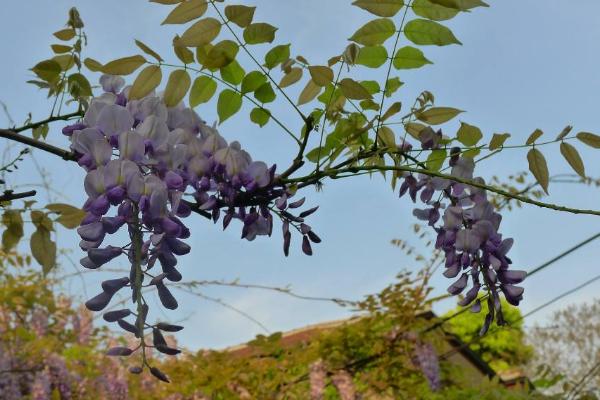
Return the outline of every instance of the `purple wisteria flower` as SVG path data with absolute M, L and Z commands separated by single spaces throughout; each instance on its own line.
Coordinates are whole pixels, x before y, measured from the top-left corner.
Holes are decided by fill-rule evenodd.
M 487 290 L 489 310 L 482 332 L 486 332 L 494 316 L 499 324 L 504 323 L 499 297 L 501 291 L 510 304 L 517 306 L 522 299 L 523 288 L 515 285 L 521 283 L 527 275 L 524 271 L 508 270 L 512 261 L 507 255 L 513 243 L 512 239 L 504 237 L 498 232 L 502 218 L 488 199 L 486 191 L 476 186 L 424 175 L 416 176 L 406 173 L 400 189 L 400 197 L 408 192 L 414 203 L 418 197 L 428 208 L 414 210 L 413 214 L 419 219 L 434 227 L 437 234 L 435 247 L 445 254 L 445 267 L 444 276 L 457 279 L 448 287 L 448 292 L 453 295 L 460 295 L 467 289 L 470 280 L 472 285 L 459 304 L 465 306 L 473 303 L 472 310 L 477 312 L 481 309 L 478 296 L 482 287 Z M 461 155 L 452 148 L 450 161 L 451 171 L 450 175 L 463 180 L 470 180 L 477 184 L 486 184 L 482 178 L 473 176 L 475 164 L 472 158 Z M 421 133 L 421 141 L 423 148 L 432 149 L 438 148 L 441 133 L 426 129 Z
M 101 293 L 86 302 L 88 309 L 96 311 L 103 310 L 119 290 L 131 286 L 134 301 L 140 288 L 136 281 L 140 265 L 144 275 L 152 278 L 150 285 L 155 286 L 163 306 L 172 310 L 179 305 L 163 280 L 178 281 L 183 278 L 177 269 L 178 257 L 190 252 L 190 246 L 183 241 L 191 235 L 183 221 L 194 209 L 216 222 L 223 215 L 224 230 L 235 219 L 241 222 L 242 238 L 252 241 L 259 236 L 271 236 L 273 229 L 274 216 L 281 219 L 284 225 L 284 253 L 288 255 L 291 225 L 303 236 L 302 252 L 312 254 L 310 241 L 317 243 L 321 240 L 303 220 L 317 209 L 315 208 L 293 215 L 291 210 L 302 206 L 304 200 L 286 204 L 294 194 L 287 186 L 278 182 L 274 167 L 253 159 L 236 140 L 229 144 L 214 127 L 210 127 L 191 109 L 182 105 L 167 109 L 162 98 L 152 93 L 142 99 L 128 101 L 129 88 L 121 77 L 103 75 L 100 80 L 104 93 L 92 99 L 83 120 L 62 130 L 71 140 L 71 149 L 78 155 L 78 164 L 87 171 L 84 183 L 87 199 L 83 207 L 87 214 L 77 231 L 81 238 L 80 246 L 88 255 L 80 260 L 85 268 L 96 269 L 125 254 L 132 265 L 130 276 L 103 282 Z M 105 243 L 108 237 L 121 229 L 126 227 L 132 242 L 121 246 Z M 137 325 L 126 321 L 128 313 L 114 320 L 124 329 L 140 336 Z M 142 236 L 141 250 L 134 247 L 136 231 Z M 285 199 L 285 207 L 274 206 Z M 145 316 L 135 315 L 139 319 L 145 322 Z M 153 272 L 158 263 L 161 271 Z

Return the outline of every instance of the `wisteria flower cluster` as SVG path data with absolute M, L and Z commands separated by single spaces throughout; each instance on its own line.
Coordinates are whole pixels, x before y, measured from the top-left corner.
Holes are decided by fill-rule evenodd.
M 87 171 L 84 185 L 88 198 L 83 207 L 87 214 L 78 230 L 81 239 L 80 246 L 88 255 L 80 260 L 84 268 L 95 269 L 125 254 L 132 265 L 130 276 L 102 282 L 102 292 L 87 302 L 85 306 L 94 311 L 102 311 L 120 289 L 130 287 L 137 310 L 122 309 L 105 313 L 105 320 L 116 323 L 140 339 L 144 351 L 143 330 L 152 328 L 155 349 L 167 354 L 177 354 L 178 350 L 170 348 L 165 344 L 160 331 L 175 331 L 181 327 L 165 324 L 150 325 L 145 321 L 148 308 L 140 292 L 145 277 L 151 279 L 145 286 L 155 286 L 163 306 L 170 310 L 179 306 L 164 281 L 179 282 L 183 277 L 177 269 L 178 257 L 190 252 L 190 246 L 184 242 L 191 234 L 182 220 L 195 211 L 217 222 L 221 218 L 225 230 L 234 218 L 242 223 L 241 237 L 250 241 L 259 236 L 272 234 L 274 214 L 283 222 L 284 253 L 288 255 L 291 239 L 290 226 L 302 235 L 302 251 L 308 255 L 312 254 L 311 242 L 317 243 L 321 240 L 303 220 L 317 210 L 317 206 L 294 215 L 293 211 L 303 206 L 305 199 L 292 201 L 294 190 L 278 182 L 275 165 L 270 167 L 262 161 L 254 161 L 238 142 L 227 143 L 214 127 L 209 126 L 192 110 L 181 105 L 167 109 L 162 98 L 153 93 L 140 100 L 128 100 L 129 88 L 121 77 L 105 75 L 99 80 L 105 93 L 92 99 L 82 121 L 64 128 L 63 133 L 71 138 L 71 149 L 78 155 L 78 164 Z M 107 236 L 118 232 L 122 227 L 127 229 L 131 242 L 121 246 L 103 245 Z M 114 348 L 108 351 L 112 355 L 128 355 L 138 349 Z M 150 369 L 159 379 L 167 380 L 161 372 Z M 157 261 L 161 268 L 161 273 L 151 273 Z M 135 324 L 125 320 L 131 316 L 136 317 Z M 142 372 L 139 367 L 131 372 Z
M 459 295 L 466 289 L 470 280 L 472 285 L 459 304 L 465 306 L 472 304 L 472 311 L 477 312 L 481 309 L 481 299 L 477 297 L 483 285 L 487 290 L 488 312 L 481 334 L 485 333 L 495 317 L 498 324 L 505 324 L 500 304 L 499 292 L 503 293 L 507 301 L 513 305 L 518 305 L 525 289 L 516 285 L 526 278 L 526 271 L 510 270 L 509 265 L 513 262 L 507 255 L 514 242 L 512 238 L 503 238 L 499 231 L 502 217 L 494 208 L 488 199 L 486 191 L 477 187 L 441 178 L 424 175 L 415 176 L 407 173 L 400 188 L 400 197 L 408 193 L 413 202 L 417 202 L 417 196 L 428 208 L 416 209 L 412 213 L 420 220 L 425 221 L 436 230 L 437 236 L 435 247 L 445 253 L 445 268 L 444 275 L 448 278 L 459 278 L 447 289 L 450 294 Z M 480 177 L 473 177 L 475 164 L 472 158 L 461 155 L 461 148 L 452 148 L 450 154 L 451 176 L 483 185 L 485 181 Z M 442 134 L 427 127 L 420 135 L 422 147 L 426 149 L 435 149 L 441 146 Z

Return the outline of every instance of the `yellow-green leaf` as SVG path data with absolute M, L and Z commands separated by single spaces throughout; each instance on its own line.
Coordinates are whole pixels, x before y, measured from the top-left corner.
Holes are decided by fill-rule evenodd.
M 220 94 L 218 100 L 217 107 L 217 111 L 219 118 L 221 124 L 240 110 L 242 103 L 242 98 L 240 94 L 230 89 L 224 89 Z
M 2 241 L 3 251 L 6 252 L 15 247 L 23 236 L 24 235 L 23 224 L 23 220 L 21 214 L 18 210 L 6 210 L 2 216 L 2 222 L 6 228 L 2 235 Z
M 70 40 L 75 37 L 76 31 L 72 28 L 68 28 L 55 32 L 53 35 L 60 40 L 66 41 Z
M 162 25 L 167 24 L 182 24 L 188 22 L 201 16 L 206 12 L 208 5 L 207 0 L 187 0 L 182 2 L 173 9 L 162 23 Z
M 457 140 L 467 146 L 475 146 L 483 136 L 481 131 L 478 127 L 462 122 L 461 121 L 461 125 L 457 133 Z
M 564 138 L 572 131 L 573 127 L 574 126 L 567 125 L 558 135 L 555 140 L 559 140 Z
M 250 116 L 251 121 L 257 124 L 261 127 L 265 126 L 268 122 L 270 118 L 270 112 L 267 110 L 263 108 L 256 107 L 251 111 Z
M 421 131 L 426 128 L 426 125 L 414 122 L 409 122 L 404 125 L 405 127 L 406 132 L 416 139 L 419 140 Z
M 426 58 L 421 50 L 418 49 L 411 46 L 406 46 L 400 49 L 399 49 L 394 57 L 393 64 L 396 69 L 410 69 L 419 68 L 427 64 L 431 64 L 431 61 Z
M 365 10 L 375 15 L 382 17 L 393 17 L 404 5 L 404 0 L 355 0 L 352 4 Z
M 197 58 L 199 63 L 210 69 L 225 67 L 234 61 L 239 50 L 239 46 L 236 42 L 229 40 L 224 40 L 214 45 L 209 44 L 197 47 Z M 207 48 L 209 52 L 206 52 Z
M 245 75 L 245 71 L 238 62 L 234 60 L 226 66 L 220 69 L 220 74 L 222 79 L 227 82 L 237 86 L 241 83 Z
M 162 62 L 163 60 L 161 56 L 145 44 L 139 40 L 135 40 L 135 43 L 142 51 L 156 59 L 157 61 Z
M 88 97 L 92 96 L 92 91 L 90 83 L 84 75 L 80 73 L 75 73 L 68 76 L 68 83 L 69 93 L 75 98 Z
M 535 148 L 533 148 L 528 152 L 527 157 L 529 165 L 529 169 L 532 173 L 545 192 L 548 194 L 549 173 L 546 161 L 543 155 L 540 151 Z
M 70 46 L 58 44 L 54 44 L 50 46 L 52 47 L 51 48 L 55 54 L 56 52 L 57 54 L 70 52 L 72 49 L 72 47 Z
M 428 124 L 435 125 L 441 124 L 449 121 L 464 111 L 455 108 L 447 107 L 433 107 L 417 114 L 416 113 L 416 118 Z
M 343 78 L 339 83 L 340 89 L 345 97 L 349 99 L 354 99 L 359 100 L 372 98 L 372 97 L 368 90 L 359 83 L 350 78 Z
M 290 86 L 297 82 L 302 78 L 303 72 L 302 68 L 296 67 L 294 67 L 290 69 L 290 70 L 287 74 L 283 76 L 279 84 L 280 87 L 283 88 Z
M 585 167 L 583 162 L 578 152 L 575 147 L 565 142 L 561 142 L 560 149 L 561 153 L 565 159 L 569 164 L 575 172 L 583 178 L 586 178 L 585 171 Z
M 85 216 L 86 215 L 85 211 L 73 206 L 67 204 L 59 203 L 55 203 L 51 204 L 47 204 L 45 208 L 60 215 L 56 221 L 68 229 L 73 229 L 78 227 Z
M 177 106 L 185 96 L 191 84 L 191 79 L 187 71 L 180 69 L 172 72 L 169 77 L 165 90 L 163 98 L 166 106 L 171 107 Z
M 407 23 L 404 29 L 404 34 L 409 40 L 418 45 L 432 45 L 443 46 L 453 44 L 462 44 L 454 35 L 450 29 L 436 22 L 423 19 L 416 19 Z
M 317 85 L 311 78 L 308 82 L 303 90 L 300 95 L 298 101 L 298 105 L 302 105 L 311 101 L 319 94 L 321 90 L 321 86 Z
M 442 6 L 441 5 L 432 3 L 430 0 L 414 0 L 412 4 L 412 9 L 415 14 L 422 17 L 433 20 L 439 21 L 446 20 L 450 19 L 454 17 L 458 14 L 459 10 Z
M 160 67 L 155 65 L 150 65 L 140 72 L 133 84 L 129 93 L 129 99 L 139 99 L 144 97 L 155 89 L 160 83 L 162 79 L 162 72 Z
M 73 55 L 69 54 L 62 54 L 60 55 L 54 56 L 52 59 L 57 62 L 60 66 L 62 71 L 67 71 L 75 64 Z
M 219 35 L 221 28 L 221 24 L 217 19 L 210 17 L 198 21 L 185 31 L 180 38 L 179 43 L 184 46 L 193 47 L 200 46 L 209 43 Z
M 136 55 L 134 56 L 121 58 L 110 62 L 106 64 L 102 67 L 102 72 L 113 75 L 128 75 L 132 73 L 145 63 L 147 62 L 144 57 L 140 55 Z
M 396 32 L 396 28 L 392 20 L 387 18 L 381 18 L 370 21 L 357 30 L 349 39 L 365 46 L 375 46 L 383 44 L 384 42 Z
M 256 99 L 262 103 L 268 103 L 274 101 L 276 97 L 276 95 L 274 91 L 270 82 L 267 82 L 262 85 L 254 92 L 254 96 Z
M 511 136 L 509 133 L 505 133 L 501 134 L 495 133 L 492 138 L 489 145 L 489 149 L 493 151 L 503 146 L 504 142 Z
M 381 119 L 382 122 L 386 120 L 390 117 L 400 112 L 402 104 L 401 102 L 394 102 L 383 115 Z
M 434 149 L 429 155 L 425 163 L 428 170 L 439 171 L 443 165 L 445 160 L 447 157 L 447 153 L 446 149 Z
M 87 58 L 84 60 L 84 64 L 90 71 L 94 72 L 98 72 L 102 71 L 103 67 L 103 65 L 97 61 L 91 58 Z
M 57 61 L 53 60 L 44 60 L 35 65 L 31 70 L 41 79 L 47 82 L 52 82 L 56 80 L 60 75 L 62 70 L 60 65 Z
M 30 242 L 30 246 L 32 254 L 35 259 L 42 267 L 44 274 L 48 274 L 55 265 L 56 251 L 56 244 L 51 239 L 49 231 L 40 227 L 31 235 Z
M 248 44 L 252 44 L 269 43 L 273 42 L 277 28 L 267 23 L 252 23 L 245 28 L 243 34 L 244 41 Z
M 362 65 L 366 66 L 370 68 L 378 68 L 386 62 L 388 58 L 388 54 L 386 48 L 383 46 L 366 46 L 360 48 L 359 53 L 356 59 L 356 64 Z
M 189 64 L 194 62 L 194 56 L 193 52 L 186 47 L 181 43 L 181 38 L 178 36 L 174 36 L 173 43 L 174 51 L 177 57 L 185 64 Z
M 526 141 L 526 145 L 530 145 L 534 144 L 537 139 L 541 136 L 543 135 L 543 131 L 539 129 L 536 129 L 528 138 Z
M 201 76 L 196 78 L 194 82 L 190 91 L 189 100 L 190 107 L 194 108 L 200 104 L 208 102 L 213 96 L 216 91 L 217 87 L 217 83 L 211 78 L 207 76 Z
M 589 146 L 595 148 L 600 148 L 600 136 L 587 132 L 579 132 L 576 136 L 578 140 L 579 140 Z
M 265 56 L 265 65 L 269 70 L 284 62 L 289 59 L 290 55 L 290 43 L 285 45 L 280 45 L 276 46 L 268 52 Z
M 309 66 L 308 68 L 312 79 L 317 85 L 321 86 L 325 86 L 333 81 L 334 77 L 334 74 L 332 69 L 326 66 Z
M 263 85 L 267 80 L 266 76 L 260 71 L 251 71 L 243 78 L 241 86 L 241 92 L 244 93 L 253 92 Z
M 225 15 L 229 21 L 233 22 L 240 27 L 243 28 L 247 27 L 252 21 L 256 7 L 252 7 L 241 5 L 229 5 L 225 7 Z
M 377 138 L 380 144 L 384 147 L 394 148 L 396 145 L 394 132 L 389 127 L 385 126 L 381 126 L 378 131 Z
M 170 5 L 177 4 L 183 1 L 184 0 L 149 0 L 150 2 L 155 3 L 166 5 Z

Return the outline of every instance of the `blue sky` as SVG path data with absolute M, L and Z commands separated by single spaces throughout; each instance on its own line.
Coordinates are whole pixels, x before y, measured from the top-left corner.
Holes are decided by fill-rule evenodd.
M 577 130 L 600 132 L 600 75 L 597 46 L 600 41 L 600 25 L 596 24 L 600 6 L 596 0 L 577 0 L 568 5 L 558 0 L 502 0 L 448 22 L 464 46 L 424 49 L 428 58 L 436 63 L 423 69 L 398 74 L 406 84 L 397 94 L 397 99 L 408 105 L 421 90 L 432 90 L 438 104 L 467 110 L 459 119 L 480 127 L 488 139 L 495 132 L 511 132 L 511 143 L 520 144 L 537 127 L 553 138 L 568 123 Z M 414 271 L 420 266 L 389 243 L 391 239 L 402 238 L 422 250 L 418 239 L 411 235 L 412 204 L 397 197 L 379 177 L 328 182 L 321 193 L 306 189 L 308 204 L 320 204 L 320 211 L 310 219 L 317 233 L 324 239 L 311 258 L 301 254 L 297 240 L 288 259 L 282 255 L 280 236 L 248 242 L 240 240 L 238 229 L 221 232 L 220 228 L 198 218 L 190 219 L 192 253 L 179 261 L 186 280 L 221 279 L 280 286 L 290 285 L 298 293 L 317 296 L 357 298 L 385 287 L 403 267 Z M 52 32 L 60 29 L 73 2 L 17 1 L 4 1 L 0 32 L 5 39 L 0 43 L 2 88 L 0 96 L 18 125 L 32 111 L 34 120 L 47 117 L 51 104 L 32 86 L 24 82 L 33 77 L 28 68 L 51 55 Z M 347 45 L 346 38 L 370 18 L 368 14 L 341 0 L 253 0 L 239 3 L 258 5 L 255 20 L 269 22 L 279 27 L 277 43 L 293 43 L 292 51 L 320 65 Z M 77 1 L 90 40 L 85 54 L 102 62 L 137 53 L 133 38 L 142 40 L 166 58 L 176 60 L 170 49 L 171 37 L 183 28 L 159 26 L 170 8 L 142 1 Z M 598 217 L 566 215 L 529 206 L 504 215 L 502 233 L 516 240 L 511 254 L 516 268 L 529 269 L 600 230 Z M 347 315 L 345 311 L 331 304 L 307 302 L 261 291 L 209 287 L 202 293 L 220 298 L 264 323 L 272 331 L 285 330 Z M 189 348 L 222 347 L 250 339 L 261 330 L 254 323 L 215 303 L 179 294 L 181 309 L 168 315 L 171 320 L 186 318 L 186 329 L 177 337 Z M 524 312 L 599 273 L 600 241 L 564 259 L 525 283 L 526 291 L 522 308 Z M 254 158 L 285 166 L 297 149 L 274 123 L 261 130 L 247 121 L 247 111 L 224 123 L 219 129 L 228 140 L 238 139 Z M 55 191 L 54 200 L 82 204 L 83 172 L 36 150 L 35 159 L 48 173 Z M 595 189 L 559 184 L 551 186 L 548 201 L 583 208 L 598 208 L 600 193 Z M 527 169 L 525 150 L 507 151 L 479 165 L 479 173 L 487 177 L 496 174 L 501 177 Z M 96 293 L 99 280 L 108 277 L 100 272 L 64 282 L 65 289 L 84 298 L 84 287 L 89 295 Z M 553 173 L 571 172 L 555 145 L 543 149 Z M 578 144 L 590 176 L 600 177 L 598 154 Z M 59 231 L 60 246 L 72 249 L 73 260 L 80 258 L 75 232 Z M 301 122 L 285 103 L 280 103 L 273 111 L 297 131 Z M 12 178 L 16 182 L 40 182 L 37 172 L 31 162 Z M 598 291 L 597 283 L 561 302 L 590 300 Z M 67 143 L 60 133 L 61 124 L 53 125 L 47 141 L 66 147 Z M 214 102 L 196 109 L 203 119 L 211 122 L 216 120 Z M 437 293 L 443 293 L 449 282 L 439 274 L 433 281 Z M 526 324 L 544 320 L 552 308 L 533 316 Z M 442 312 L 455 304 L 450 300 L 439 304 L 435 310 Z M 63 260 L 65 271 L 73 271 L 73 267 Z M 443 128 L 454 133 L 456 123 Z

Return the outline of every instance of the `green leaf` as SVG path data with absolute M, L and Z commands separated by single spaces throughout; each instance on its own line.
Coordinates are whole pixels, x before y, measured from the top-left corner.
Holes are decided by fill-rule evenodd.
M 459 10 L 445 7 L 437 4 L 432 3 L 430 0 L 414 0 L 412 6 L 413 12 L 417 15 L 429 19 L 439 21 L 446 20 L 450 19 L 454 17 L 458 14 Z
M 182 24 L 188 22 L 192 20 L 200 17 L 206 12 L 208 5 L 207 0 L 187 0 L 182 2 L 171 11 L 161 25 L 170 24 Z
M 359 83 L 350 78 L 344 78 L 339 82 L 339 86 L 341 91 L 346 98 L 351 99 L 359 100 L 368 99 L 372 98 L 372 97 L 368 90 Z
M 74 64 L 74 59 L 73 55 L 69 54 L 62 54 L 53 57 L 52 60 L 56 61 L 60 66 L 62 71 L 66 71 L 70 69 Z
M 439 171 L 443 165 L 445 160 L 447 156 L 447 152 L 446 149 L 434 149 L 429 155 L 425 163 L 427 169 L 434 171 Z
M 432 62 L 425 57 L 422 51 L 414 47 L 410 46 L 405 46 L 397 51 L 393 61 L 393 64 L 396 69 L 410 69 L 419 68 L 427 64 L 432 64 Z
M 135 40 L 135 44 L 145 53 L 156 59 L 157 61 L 162 62 L 163 60 L 161 56 L 145 44 L 139 40 Z
M 460 5 L 458 1 L 459 0 L 430 0 L 433 4 L 442 6 L 448 8 L 457 9 L 455 10 L 460 10 Z
M 461 121 L 461 125 L 457 133 L 457 140 L 462 143 L 466 146 L 475 146 L 483 136 L 482 132 L 478 127 L 462 122 Z
M 365 10 L 375 15 L 382 17 L 393 17 L 404 5 L 403 0 L 355 0 L 352 4 Z
M 297 104 L 300 105 L 307 103 L 313 100 L 321 91 L 321 87 L 318 85 L 311 79 L 308 82 L 305 87 L 302 91 L 299 97 Z
M 45 208 L 55 213 L 60 214 L 56 221 L 68 229 L 74 229 L 78 227 L 81 223 L 86 214 L 85 211 L 73 206 L 67 204 L 61 203 L 55 203 L 51 204 L 47 204 Z
M 222 123 L 240 110 L 242 103 L 242 98 L 240 94 L 230 89 L 224 89 L 220 94 L 218 100 L 217 107 L 217 111 L 220 121 L 219 123 Z
M 495 150 L 503 146 L 504 142 L 511 136 L 509 133 L 505 133 L 501 134 L 495 133 L 492 138 L 489 145 L 489 149 L 491 150 Z
M 386 48 L 383 46 L 368 46 L 364 47 L 361 47 L 355 62 L 356 64 L 363 65 L 370 68 L 378 68 L 386 62 L 388 58 L 388 54 Z
M 464 11 L 469 10 L 473 8 L 480 7 L 489 7 L 489 5 L 481 0 L 455 0 L 461 10 Z
M 583 178 L 586 178 L 585 171 L 585 167 L 583 162 L 578 152 L 575 147 L 566 142 L 562 142 L 560 146 L 560 150 L 562 155 L 576 173 Z
M 529 165 L 529 169 L 532 173 L 545 192 L 548 194 L 549 174 L 547 164 L 545 159 L 543 155 L 540 151 L 535 148 L 533 148 L 528 152 L 527 157 Z
M 72 49 L 72 47 L 70 46 L 58 44 L 54 44 L 50 46 L 52 47 L 51 48 L 55 54 L 56 52 L 57 54 L 70 52 Z
M 254 93 L 254 97 L 259 101 L 263 103 L 268 103 L 274 101 L 276 97 L 276 95 L 272 87 L 272 85 L 268 82 L 266 82 L 257 89 Z
M 85 76 L 79 73 L 75 73 L 68 76 L 68 82 L 69 92 L 74 98 L 87 97 L 92 96 L 92 91 L 91 86 L 89 82 Z
M 576 136 L 578 140 L 591 147 L 596 148 L 600 148 L 600 136 L 587 132 L 579 132 Z
M 371 81 L 361 81 L 360 83 L 371 95 L 381 92 L 381 89 L 378 82 L 373 80 L 369 80 Z
M 246 93 L 253 92 L 267 82 L 266 76 L 260 71 L 251 71 L 243 78 L 241 86 L 241 92 Z
M 98 72 L 102 71 L 103 67 L 103 65 L 97 61 L 93 59 L 89 58 L 84 59 L 84 64 L 90 71 L 94 72 Z
M 270 118 L 270 112 L 263 108 L 259 108 L 257 107 L 252 109 L 250 116 L 251 121 L 257 124 L 261 127 L 265 126 L 268 122 Z
M 379 129 L 378 133 L 378 137 L 379 143 L 385 147 L 391 148 L 395 148 L 396 145 L 395 140 L 395 135 L 393 131 L 389 127 L 385 126 L 381 126 Z
M 134 56 L 121 58 L 110 62 L 106 64 L 102 67 L 102 72 L 113 75 L 128 75 L 132 73 L 145 63 L 147 62 L 144 57 L 140 55 L 136 55 Z
M 416 139 L 419 140 L 421 131 L 426 128 L 426 126 L 422 124 L 413 122 L 410 122 L 405 124 L 405 128 L 406 132 Z
M 225 15 L 229 21 L 233 22 L 240 27 L 243 28 L 247 27 L 252 22 L 254 14 L 256 7 L 252 7 L 241 5 L 229 5 L 225 7 Z
M 49 133 L 49 128 L 48 124 L 44 124 L 37 127 L 32 130 L 32 135 L 35 140 L 39 139 L 40 137 L 44 139 L 46 138 L 48 133 Z
M 386 120 L 390 117 L 400 112 L 402 104 L 401 102 L 394 102 L 383 115 L 381 119 L 382 122 Z
M 222 68 L 228 65 L 234 61 L 239 50 L 239 46 L 236 42 L 229 40 L 223 40 L 213 46 L 210 44 L 204 45 L 210 48 L 209 49 L 206 57 L 200 58 L 201 51 L 199 46 L 197 50 L 198 61 L 207 68 Z
M 31 235 L 30 242 L 30 246 L 32 254 L 35 259 L 42 267 L 44 274 L 49 273 L 55 265 L 56 251 L 56 244 L 51 240 L 50 233 L 47 229 L 39 228 Z
M 169 76 L 167 84 L 163 96 L 164 102 L 167 107 L 174 107 L 179 104 L 186 94 L 191 84 L 191 79 L 187 71 L 180 69 L 172 72 Z
M 280 45 L 276 46 L 269 51 L 265 56 L 265 65 L 269 70 L 284 62 L 290 58 L 290 43 L 285 45 Z
M 290 71 L 283 76 L 279 84 L 280 88 L 284 88 L 292 85 L 297 82 L 302 78 L 303 72 L 302 68 L 296 67 L 292 67 Z
M 334 77 L 334 73 L 333 73 L 332 69 L 326 66 L 309 66 L 308 68 L 312 79 L 317 85 L 321 86 L 325 86 L 333 81 Z
M 536 129 L 528 138 L 526 141 L 526 145 L 530 145 L 534 144 L 537 139 L 541 136 L 543 135 L 543 131 L 539 130 L 541 129 Z
M 416 113 L 416 118 L 428 124 L 435 125 L 441 124 L 449 121 L 464 111 L 455 108 L 447 107 L 433 107 L 417 114 Z
M 454 35 L 450 29 L 436 22 L 423 19 L 416 19 L 407 23 L 404 29 L 405 37 L 417 45 L 432 45 L 443 46 L 453 44 L 462 44 Z
M 130 100 L 140 99 L 144 97 L 154 90 L 160 83 L 162 79 L 162 72 L 160 67 L 155 65 L 150 65 L 141 71 L 135 80 L 131 88 L 128 96 Z
M 75 37 L 76 31 L 72 28 L 68 28 L 55 32 L 53 35 L 60 40 L 67 41 L 68 41 Z
M 191 47 L 201 46 L 210 43 L 219 35 L 221 28 L 221 24 L 216 18 L 208 17 L 198 21 L 188 28 L 182 35 L 179 41 L 180 45 Z
M 564 138 L 572 131 L 573 127 L 573 126 L 568 125 L 560 132 L 556 138 L 556 140 L 560 140 Z
M 13 248 L 17 245 L 24 234 L 23 225 L 23 220 L 21 214 L 18 210 L 6 210 L 2 216 L 2 222 L 6 228 L 2 235 L 2 241 L 3 251 L 7 252 Z
M 400 81 L 399 77 L 395 77 L 387 80 L 386 84 L 386 88 L 384 92 L 385 96 L 387 97 L 391 97 L 404 83 Z
M 396 28 L 392 20 L 385 18 L 381 18 L 370 21 L 357 30 L 357 31 L 348 39 L 365 46 L 375 46 L 383 44 L 384 42 L 396 32 Z
M 273 42 L 277 28 L 267 23 L 252 23 L 245 28 L 243 34 L 244 41 L 248 44 L 252 44 L 269 43 Z
M 173 43 L 174 51 L 177 57 L 185 64 L 190 64 L 194 62 L 194 56 L 193 52 L 186 47 L 181 44 L 181 38 L 178 36 L 174 36 Z
M 234 60 L 226 66 L 220 69 L 220 74 L 222 79 L 227 82 L 237 86 L 241 83 L 245 75 L 245 71 L 236 60 Z
M 217 83 L 211 77 L 205 76 L 201 76 L 196 78 L 194 82 L 190 91 L 189 99 L 190 107 L 194 108 L 200 104 L 208 102 L 213 96 L 216 91 L 217 87 Z
M 183 1 L 184 0 L 148 0 L 153 3 L 157 3 L 165 5 L 170 5 L 177 4 Z
M 58 79 L 62 71 L 60 64 L 54 60 L 44 60 L 35 65 L 31 70 L 41 79 L 47 82 L 53 82 Z

